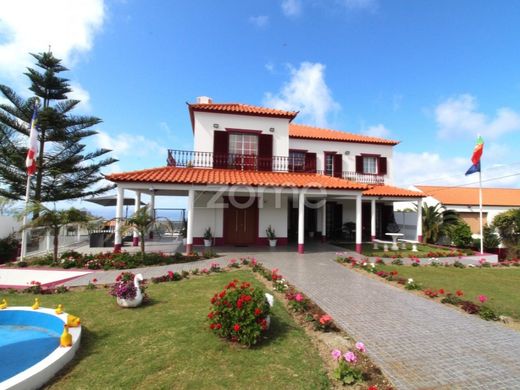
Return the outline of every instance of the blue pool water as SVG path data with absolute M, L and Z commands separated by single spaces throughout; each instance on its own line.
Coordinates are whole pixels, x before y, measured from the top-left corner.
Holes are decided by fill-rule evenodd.
M 59 340 L 63 327 L 63 321 L 52 315 L 34 311 L 0 310 L 0 382 L 5 380 L 21 372 L 42 360 L 59 346 Z

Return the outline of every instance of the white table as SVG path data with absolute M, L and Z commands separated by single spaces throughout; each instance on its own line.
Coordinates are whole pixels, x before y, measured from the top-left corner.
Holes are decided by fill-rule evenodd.
M 399 250 L 399 248 L 397 244 L 397 240 L 400 236 L 401 237 L 405 235 L 402 233 L 385 233 L 385 235 L 390 236 L 392 239 L 393 244 L 392 245 L 391 250 L 395 250 L 393 251 Z

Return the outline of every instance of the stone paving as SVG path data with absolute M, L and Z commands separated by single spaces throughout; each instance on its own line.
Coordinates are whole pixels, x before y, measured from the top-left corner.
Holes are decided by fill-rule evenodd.
M 338 325 L 356 339 L 364 342 L 372 359 L 395 385 L 399 389 L 520 389 L 520 333 L 496 323 L 488 322 L 373 279 L 367 277 L 334 262 L 336 247 L 322 245 L 312 248 L 304 255 L 298 255 L 291 248 L 245 252 L 243 248 L 219 248 L 219 252 L 227 255 L 216 261 L 225 266 L 229 258 L 253 255 L 268 267 L 279 269 L 282 275 L 330 314 Z M 214 259 L 200 262 L 138 269 L 147 278 L 164 274 L 167 270 L 177 271 L 208 267 Z M 66 283 L 66 285 L 83 285 L 93 278 L 99 279 L 97 283 L 111 283 L 119 271 L 100 271 Z

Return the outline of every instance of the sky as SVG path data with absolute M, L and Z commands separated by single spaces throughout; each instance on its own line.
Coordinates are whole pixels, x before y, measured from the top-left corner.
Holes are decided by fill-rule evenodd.
M 195 102 L 196 96 L 210 96 L 217 102 L 237 102 L 301 111 L 294 122 L 395 139 L 402 142 L 394 148 L 394 181 L 396 185 L 466 185 L 479 179 L 477 175 L 465 176 L 477 135 L 481 133 L 485 142 L 482 164 L 484 185 L 491 187 L 520 187 L 520 157 L 517 152 L 520 141 L 520 51 L 520 4 L 515 1 L 455 0 L 424 1 L 394 0 L 320 0 L 208 1 L 80 0 L 0 0 L 0 83 L 9 85 L 26 98 L 30 96 L 24 68 L 34 63 L 28 53 L 51 50 L 70 69 L 65 74 L 74 90 L 70 97 L 82 100 L 78 113 L 100 117 L 104 121 L 95 128 L 99 133 L 88 140 L 89 148 L 109 147 L 119 162 L 107 169 L 105 173 L 164 166 L 167 148 L 192 150 L 192 132 L 186 102 Z M 162 206 L 182 205 L 182 200 L 169 201 Z

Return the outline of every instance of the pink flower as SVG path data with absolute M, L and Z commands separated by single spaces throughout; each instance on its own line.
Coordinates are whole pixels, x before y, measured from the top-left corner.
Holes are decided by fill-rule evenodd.
M 366 353 L 366 349 L 364 343 L 360 342 L 356 342 L 355 346 L 358 351 L 359 349 L 359 351 L 364 353 L 365 351 Z
M 356 355 L 353 352 L 349 351 L 343 355 L 343 356 L 345 360 L 346 361 L 350 363 L 356 363 L 357 359 Z
M 333 349 L 335 350 L 332 350 L 331 354 L 333 359 L 337 361 L 341 356 L 341 351 L 337 349 Z
M 301 293 L 297 293 L 295 296 L 295 300 L 298 302 L 301 302 L 303 299 L 303 297 Z
M 481 303 L 485 303 L 488 299 L 488 297 L 484 295 L 479 295 L 478 299 Z

